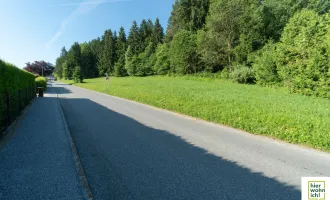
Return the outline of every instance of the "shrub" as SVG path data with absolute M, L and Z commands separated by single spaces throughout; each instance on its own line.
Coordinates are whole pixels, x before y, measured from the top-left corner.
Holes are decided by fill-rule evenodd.
M 229 79 L 230 77 L 230 76 L 228 68 L 223 69 L 220 73 L 220 75 L 219 75 L 221 79 Z
M 231 78 L 235 81 L 239 83 L 254 83 L 255 81 L 255 74 L 253 69 L 243 65 L 236 65 L 234 68 L 233 72 L 230 75 Z
M 281 81 L 278 75 L 276 64 L 276 56 L 277 58 L 276 45 L 272 42 L 271 42 L 266 45 L 265 45 L 263 49 L 257 52 L 253 59 L 253 66 L 252 66 L 255 72 L 255 74 L 256 82 L 261 85 L 272 85 L 277 83 Z
M 328 74 L 330 67 L 330 37 L 329 39 L 330 29 L 329 27 L 330 19 L 329 15 L 319 15 L 315 12 L 310 10 L 303 10 L 292 17 L 284 30 L 280 43 L 278 44 L 279 52 L 276 56 L 277 62 L 277 69 L 284 84 L 287 87 L 293 92 L 301 93 L 307 95 L 312 95 L 326 97 L 330 97 L 330 77 Z
M 47 88 L 47 81 L 45 77 L 39 76 L 41 77 L 38 77 L 35 79 L 36 87 L 43 87 L 45 91 Z

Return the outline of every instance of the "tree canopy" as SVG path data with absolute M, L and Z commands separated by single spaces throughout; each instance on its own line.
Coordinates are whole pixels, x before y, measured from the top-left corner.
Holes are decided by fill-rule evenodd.
M 329 97 L 329 75 L 329 17 L 330 1 L 308 0 L 175 0 L 171 11 L 166 30 L 164 30 L 159 20 L 143 19 L 139 22 L 133 21 L 127 35 L 123 27 L 117 31 L 109 29 L 100 37 L 81 44 L 75 42 L 68 51 L 63 47 L 56 63 L 55 74 L 60 78 L 72 79 L 79 66 L 81 76 L 85 78 L 102 76 L 106 73 L 116 76 L 143 76 L 173 74 L 220 73 L 217 77 L 230 78 L 240 83 L 254 83 L 262 85 L 275 85 L 288 88 L 294 92 L 318 96 Z

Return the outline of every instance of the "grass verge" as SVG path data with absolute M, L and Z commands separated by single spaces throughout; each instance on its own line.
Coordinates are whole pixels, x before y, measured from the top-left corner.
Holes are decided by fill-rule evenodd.
M 247 131 L 254 134 L 263 135 L 297 144 L 304 145 L 325 151 L 330 151 L 330 101 L 322 98 L 315 98 L 294 94 L 290 94 L 283 90 L 271 88 L 265 88 L 254 85 L 243 85 L 230 82 L 224 80 L 196 79 L 189 77 L 136 77 L 114 78 L 112 76 L 109 88 L 104 78 L 89 79 L 85 79 L 83 83 L 76 84 L 71 81 L 62 81 L 81 87 L 104 93 L 140 102 L 213 122 L 218 123 Z

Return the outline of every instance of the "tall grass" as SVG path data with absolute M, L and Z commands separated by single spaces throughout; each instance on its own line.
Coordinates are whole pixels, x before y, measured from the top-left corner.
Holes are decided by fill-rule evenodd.
M 78 86 L 113 95 L 148 104 L 206 120 L 230 126 L 247 131 L 254 134 L 264 135 L 293 143 L 305 145 L 326 151 L 330 151 L 330 101 L 326 99 L 322 98 L 309 97 L 296 94 L 290 94 L 284 90 L 272 88 L 266 88 L 255 85 L 243 85 L 223 80 L 206 79 L 187 77 L 148 77 L 142 78 L 129 77 L 125 78 L 111 78 L 111 83 L 109 88 L 104 78 L 90 79 L 86 79 L 84 84 L 75 84 Z

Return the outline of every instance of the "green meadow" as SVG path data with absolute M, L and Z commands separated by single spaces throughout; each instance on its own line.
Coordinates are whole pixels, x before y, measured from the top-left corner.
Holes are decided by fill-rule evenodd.
M 262 87 L 255 85 L 244 85 L 235 83 L 225 80 L 215 80 L 203 78 L 154 76 L 152 77 L 133 77 L 117 78 L 111 77 L 110 88 L 104 78 L 89 79 L 85 79 L 83 83 L 74 84 L 72 81 L 63 81 L 77 86 L 112 95 L 147 104 L 179 113 L 244 130 L 254 134 L 263 135 L 293 143 L 311 147 L 326 151 L 330 151 L 330 101 L 323 98 L 309 97 L 296 94 L 291 94 L 284 90 Z

